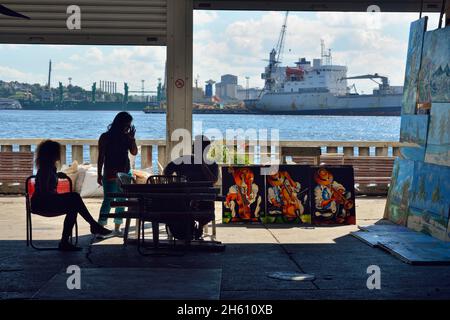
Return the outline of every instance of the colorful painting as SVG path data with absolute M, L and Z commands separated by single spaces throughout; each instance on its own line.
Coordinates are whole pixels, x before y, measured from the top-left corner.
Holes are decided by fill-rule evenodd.
M 417 162 L 414 171 L 414 181 L 409 200 L 409 214 L 407 224 L 409 228 L 431 235 L 442 240 L 447 240 L 447 230 L 449 221 L 450 205 L 450 169 L 449 167 Z
M 265 194 L 264 179 L 260 172 L 260 167 L 256 166 L 236 166 L 232 167 L 222 167 L 222 189 L 226 199 L 223 204 L 222 218 L 223 223 L 238 222 L 256 222 L 260 221 L 260 216 L 263 212 L 265 203 Z
M 402 115 L 401 119 L 400 138 L 400 142 L 414 143 L 417 146 L 405 147 L 401 147 L 400 150 L 402 157 L 406 159 L 421 161 L 424 161 L 425 157 L 425 149 L 427 140 L 428 124 L 429 115 Z
M 391 183 L 389 190 L 384 216 L 387 219 L 399 225 L 406 225 L 407 221 L 409 206 L 409 194 L 410 196 L 413 181 L 414 169 L 414 161 L 405 159 L 396 158 L 393 169 Z
M 313 172 L 312 195 L 311 203 L 312 211 L 312 220 L 314 224 L 356 224 L 355 207 L 354 174 L 352 166 L 322 166 L 320 167 L 312 167 Z
M 450 28 L 444 28 L 426 32 L 424 38 L 421 67 L 419 74 L 419 103 L 434 103 L 436 102 L 450 103 Z
M 408 49 L 405 76 L 404 87 L 403 89 L 402 114 L 414 114 L 415 112 L 417 100 L 417 95 L 418 77 L 420 68 L 424 34 L 426 30 L 427 20 L 427 16 L 416 21 L 412 22 L 410 28 Z
M 425 162 L 430 163 L 448 166 L 450 166 L 450 103 L 433 103 L 430 116 L 430 122 L 425 157 Z
M 261 220 L 265 223 L 311 223 L 311 214 L 309 197 L 310 191 L 310 171 L 309 166 L 295 165 L 281 165 L 276 173 L 266 176 L 266 186 L 267 190 L 266 199 L 267 199 L 266 214 Z

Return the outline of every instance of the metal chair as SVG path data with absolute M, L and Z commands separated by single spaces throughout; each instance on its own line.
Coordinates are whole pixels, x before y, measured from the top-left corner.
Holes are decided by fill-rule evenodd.
M 27 178 L 25 182 L 25 192 L 26 214 L 26 244 L 37 250 L 58 250 L 58 247 L 38 247 L 33 244 L 32 223 L 32 214 L 36 214 L 39 215 L 39 213 L 33 212 L 31 206 L 31 198 L 35 190 L 31 191 L 32 187 L 34 187 L 36 175 L 32 175 Z M 67 180 L 69 183 L 69 191 L 72 192 L 72 180 L 68 176 L 63 173 L 58 173 L 58 184 L 62 180 Z M 74 245 L 77 245 L 78 241 L 78 226 L 76 221 L 74 226 L 75 232 L 75 241 Z M 70 236 L 70 241 L 73 242 L 73 235 Z
M 119 187 L 122 189 L 122 185 L 129 184 L 135 184 L 136 182 L 135 178 L 131 176 L 127 173 L 120 172 L 118 173 L 117 174 L 117 178 L 119 183 Z M 111 203 L 111 207 L 121 207 L 125 206 L 129 209 L 131 207 L 138 204 L 132 201 L 126 200 L 124 201 L 114 201 Z M 124 245 L 127 245 L 128 238 L 130 225 L 131 221 L 131 217 L 127 217 L 126 220 L 124 234 Z M 139 219 L 137 219 L 135 228 L 136 228 L 137 235 L 137 239 L 139 239 L 140 233 L 139 223 Z

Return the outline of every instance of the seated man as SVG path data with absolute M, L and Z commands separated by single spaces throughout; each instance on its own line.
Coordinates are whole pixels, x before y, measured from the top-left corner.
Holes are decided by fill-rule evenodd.
M 164 170 L 164 175 L 170 175 L 185 176 L 188 182 L 210 182 L 212 187 L 217 182 L 218 178 L 218 165 L 213 161 L 206 160 L 207 149 L 210 144 L 210 140 L 204 136 L 196 136 L 195 139 L 193 151 L 194 155 L 184 156 L 174 160 L 168 164 Z M 210 210 L 212 211 L 211 215 L 196 219 L 198 223 L 194 230 L 194 239 L 201 239 L 204 226 L 214 219 L 214 201 L 199 201 L 197 204 L 196 209 L 201 210 Z M 169 225 L 169 227 L 176 238 L 177 237 L 175 229 L 177 226 L 173 225 Z M 199 154 L 195 154 L 195 145 L 199 146 L 201 143 L 201 150 L 198 151 Z M 178 226 L 182 232 L 186 230 L 185 226 Z

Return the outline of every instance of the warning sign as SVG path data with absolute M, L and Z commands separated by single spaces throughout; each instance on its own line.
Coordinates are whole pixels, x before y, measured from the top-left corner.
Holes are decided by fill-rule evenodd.
M 184 86 L 184 81 L 181 79 L 177 79 L 175 82 L 175 86 L 180 89 L 181 88 L 185 87 Z

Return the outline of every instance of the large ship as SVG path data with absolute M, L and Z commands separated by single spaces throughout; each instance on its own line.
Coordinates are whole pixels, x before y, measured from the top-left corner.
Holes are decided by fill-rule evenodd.
M 288 114 L 335 115 L 391 115 L 396 116 L 400 115 L 403 86 L 390 86 L 388 78 L 377 74 L 347 77 L 347 66 L 331 64 L 331 54 L 327 54 L 327 59 L 313 59 L 312 64 L 304 58 L 299 59 L 295 67 L 283 66 L 277 66 L 276 51 L 272 50 L 270 54 L 269 63 L 261 77 L 265 80 L 265 86 L 261 93 L 259 99 L 245 100 L 247 108 L 264 113 Z M 357 94 L 355 85 L 349 88 L 347 79 L 369 79 L 375 81 L 379 79 L 378 88 L 374 89 L 372 94 Z M 350 92 L 352 87 L 355 92 Z
M 257 112 L 276 114 L 345 115 L 400 115 L 403 86 L 390 86 L 388 78 L 377 73 L 357 76 L 347 77 L 347 67 L 342 65 L 336 65 L 332 63 L 331 49 L 325 50 L 324 40 L 321 41 L 321 58 L 313 59 L 312 63 L 301 57 L 293 66 L 281 66 L 282 56 L 287 24 L 288 11 L 286 13 L 284 23 L 281 30 L 276 47 L 269 53 L 269 62 L 261 76 L 265 83 L 264 87 L 257 99 L 245 100 L 245 104 L 248 109 Z M 369 79 L 378 83 L 378 88 L 374 89 L 372 94 L 358 94 L 355 84 L 349 87 L 347 80 L 351 79 Z

